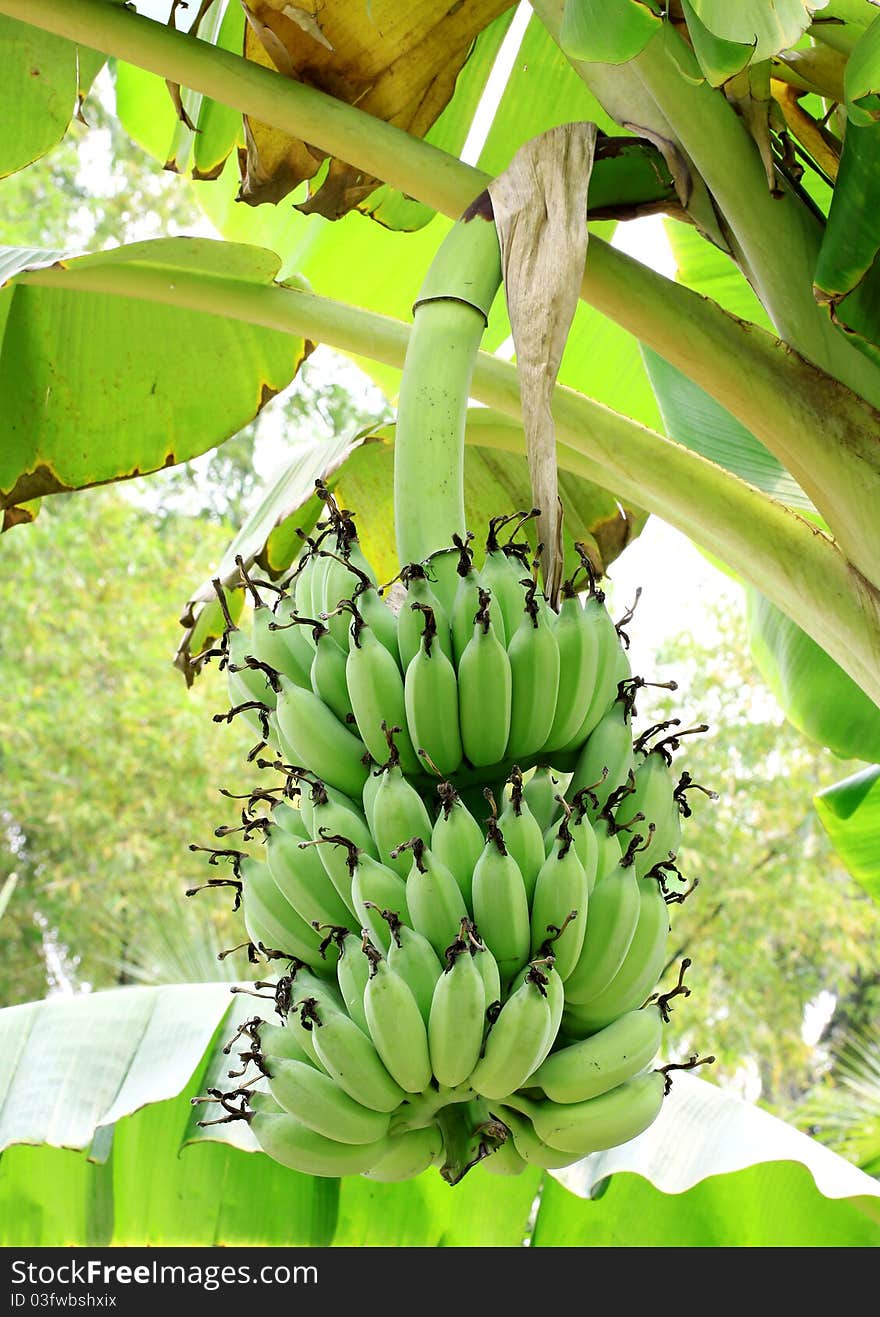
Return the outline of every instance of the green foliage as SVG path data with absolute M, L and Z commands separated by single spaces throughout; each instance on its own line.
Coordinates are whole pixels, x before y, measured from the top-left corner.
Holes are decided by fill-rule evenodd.
M 117 961 L 137 958 L 144 917 L 178 918 L 178 903 L 197 868 L 185 848 L 189 840 L 208 842 L 214 824 L 237 822 L 234 805 L 216 796 L 219 784 L 236 791 L 242 779 L 240 732 L 212 725 L 211 714 L 227 702 L 214 668 L 199 689 L 188 693 L 170 662 L 177 639 L 167 604 L 190 574 L 202 575 L 223 544 L 224 530 L 203 524 L 197 537 L 186 533 L 179 517 L 160 524 L 107 489 L 84 501 L 63 496 L 44 509 L 32 535 L 11 534 L 5 544 L 5 566 L 0 582 L 0 677 L 11 730 L 2 747 L 3 830 L 0 834 L 0 884 L 11 871 L 20 875 L 3 919 L 5 950 L 0 978 L 0 998 L 7 1003 L 43 995 L 46 985 L 43 955 L 67 948 L 76 961 L 73 981 L 101 986 L 118 978 Z M 205 912 L 218 946 L 228 945 L 225 911 L 216 906 Z
M 835 1051 L 833 1062 L 822 1083 L 816 1086 L 796 1114 L 799 1123 L 811 1133 L 875 1177 L 880 1177 L 880 1030 L 875 1026 L 846 1033 Z
M 29 168 L 0 181 L 0 244 L 80 250 L 99 250 L 109 245 L 208 229 L 188 183 L 163 169 L 153 158 L 131 141 L 115 116 L 105 107 L 106 85 L 101 79 L 83 109 L 85 123 L 75 119 L 65 139 Z

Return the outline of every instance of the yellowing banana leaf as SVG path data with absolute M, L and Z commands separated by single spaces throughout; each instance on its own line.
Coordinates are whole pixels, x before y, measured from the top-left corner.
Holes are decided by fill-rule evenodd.
M 269 252 L 201 239 L 169 239 L 143 243 L 89 256 L 49 260 L 26 252 L 8 252 L 0 267 L 6 282 L 0 293 L 0 406 L 4 429 L 0 452 L 0 506 L 8 512 L 39 496 L 136 476 L 196 457 L 236 433 L 294 376 L 309 347 L 302 339 L 229 319 L 229 303 L 237 288 L 272 284 L 278 260 Z M 157 282 L 188 281 L 204 310 L 182 310 L 162 305 L 132 287 L 135 273 Z
M 502 13 L 478 34 L 472 50 L 458 75 L 453 96 L 424 137 L 427 142 L 455 156 L 459 156 L 470 132 L 478 106 L 515 12 L 515 6 Z M 362 203 L 359 209 L 387 228 L 410 231 L 425 225 L 435 214 L 431 208 L 383 184 Z
M 876 901 L 880 902 L 880 800 L 880 765 L 875 764 L 825 789 L 813 798 L 816 811 L 837 853 L 852 876 Z
M 477 0 L 441 11 L 429 0 L 413 0 L 403 10 L 396 0 L 372 0 L 372 5 L 353 5 L 347 0 L 328 0 L 317 12 L 279 0 L 247 0 L 246 12 L 245 55 L 251 60 L 322 90 L 418 137 L 424 136 L 452 97 L 457 76 L 469 54 L 474 39 L 488 23 L 511 6 L 511 0 Z M 259 123 L 245 119 L 246 152 L 240 198 L 250 204 L 279 201 L 302 182 L 316 178 L 326 157 L 323 152 Z M 341 160 L 331 160 L 325 175 L 303 205 L 306 210 L 337 219 L 361 203 L 380 183 Z
M 873 762 L 880 759 L 880 709 L 825 652 L 790 619 L 751 587 L 746 587 L 752 657 L 790 722 L 811 740 L 830 749 L 842 758 Z
M 0 1107 L 5 1122 L 0 1163 L 0 1244 L 7 1247 L 193 1244 L 313 1245 L 422 1247 L 617 1244 L 807 1244 L 820 1243 L 877 1244 L 878 1183 L 811 1139 L 714 1086 L 681 1076 L 656 1125 L 639 1139 L 555 1174 L 569 1189 L 533 1169 L 516 1178 L 489 1177 L 478 1168 L 453 1190 L 433 1171 L 401 1185 L 314 1178 L 286 1170 L 258 1152 L 244 1151 L 235 1123 L 213 1126 L 213 1137 L 186 1148 L 193 1107 L 190 1102 L 231 1064 L 221 1051 L 234 1029 L 227 986 L 213 984 L 122 989 L 0 1010 Z M 30 1147 L 17 1143 L 15 1131 L 26 1131 Z M 596 1192 L 611 1174 L 611 1188 L 599 1198 Z
M 63 138 L 72 119 L 104 62 L 104 56 L 59 37 L 39 31 L 33 27 L 4 16 L 0 18 L 0 125 L 0 179 L 22 169 L 44 154 Z
M 239 583 L 235 558 L 240 555 L 247 566 L 254 562 L 271 577 L 280 577 L 296 559 L 303 545 L 298 529 L 310 534 L 324 507 L 314 494 L 315 479 L 324 479 L 342 504 L 355 513 L 360 542 L 380 581 L 390 580 L 400 570 L 393 533 L 393 424 L 351 437 L 340 435 L 331 441 L 304 446 L 239 531 L 210 577 L 196 589 L 180 615 L 185 630 L 174 661 L 191 682 L 196 674 L 191 658 L 210 642 L 213 634 L 203 615 L 207 606 L 214 610 L 215 592 L 212 582 L 215 577 L 228 587 Z M 522 426 L 483 407 L 469 410 L 466 438 L 465 503 L 468 526 L 475 532 L 478 550 L 490 516 L 531 507 L 532 503 Z M 574 539 L 589 543 L 595 562 L 608 566 L 641 531 L 647 515 L 639 509 L 623 506 L 610 494 L 568 468 L 569 453 L 561 447 L 559 488 L 565 512 L 566 571 L 573 570 L 578 561 L 573 549 Z M 522 457 L 503 450 L 513 435 L 522 446 Z M 218 610 L 209 613 L 215 627 L 223 624 Z

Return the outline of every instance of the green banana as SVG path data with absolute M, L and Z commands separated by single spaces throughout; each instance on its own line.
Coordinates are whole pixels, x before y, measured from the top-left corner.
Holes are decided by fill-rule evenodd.
M 626 1013 L 589 1038 L 571 1044 L 551 1053 L 528 1080 L 528 1086 L 540 1087 L 549 1099 L 559 1103 L 581 1102 L 602 1094 L 633 1078 L 653 1060 L 661 1044 L 663 1019 L 659 1006 L 650 1005 Z
M 562 599 L 554 628 L 560 655 L 559 692 L 551 728 L 542 750 L 544 754 L 571 748 L 573 740 L 583 722 L 595 684 L 598 656 L 597 634 L 589 619 L 579 598 L 572 578 L 562 584 Z
M 508 850 L 518 865 L 526 892 L 527 900 L 531 903 L 538 875 L 546 856 L 546 851 L 543 832 L 526 799 L 522 772 L 515 766 L 509 778 L 510 794 L 498 822 Z
M 294 597 L 285 593 L 279 599 L 273 611 L 273 617 L 267 620 L 265 626 L 265 644 L 261 643 L 259 656 L 277 670 L 304 688 L 309 688 L 311 684 L 310 676 L 315 646 L 313 639 L 307 636 L 304 628 L 299 624 Z
M 470 1076 L 469 1085 L 480 1095 L 493 1100 L 506 1098 L 523 1084 L 548 1053 L 553 1040 L 550 1036 L 551 1015 L 546 988 L 546 977 L 537 966 L 532 966 L 521 985 L 506 1000 L 489 1031 L 482 1056 Z
M 316 647 L 310 670 L 310 684 L 313 691 L 331 710 L 340 723 L 350 727 L 352 719 L 352 706 L 346 679 L 347 651 L 337 641 L 327 627 L 319 623 L 314 625 L 313 631 Z
M 583 943 L 588 917 L 589 879 L 575 849 L 567 818 L 563 817 L 550 853 L 539 872 L 531 904 L 531 956 L 542 954 L 551 943 L 557 973 L 564 982 L 577 964 Z
M 372 838 L 373 822 L 373 813 L 375 801 L 384 776 L 383 769 L 373 769 L 369 772 L 360 798 L 363 812 Z
M 375 574 L 360 548 L 352 521 L 350 524 L 352 535 L 347 541 L 345 551 L 340 560 L 346 571 L 355 577 L 357 582 L 352 588 L 350 575 L 344 585 L 341 577 L 337 579 L 342 588 L 337 604 L 327 605 L 330 624 L 343 647 L 348 647 L 347 623 L 339 612 L 341 604 L 353 602 L 381 644 L 396 661 L 398 657 L 397 630 L 396 618 L 380 597 Z
M 667 906 L 653 878 L 639 879 L 639 914 L 635 932 L 622 964 L 605 989 L 583 1005 L 568 1005 L 562 1021 L 567 1032 L 578 1038 L 597 1032 L 619 1017 L 643 1003 L 655 985 L 665 962 L 669 920 Z
M 398 848 L 397 856 L 412 850 L 412 859 L 406 881 L 406 901 L 412 926 L 430 943 L 438 957 L 445 957 L 445 950 L 455 938 L 463 919 L 468 917 L 468 912 L 460 889 L 453 875 L 433 854 L 420 837 L 414 837 Z
M 665 1091 L 665 1077 L 660 1071 L 652 1071 L 586 1101 L 562 1104 L 548 1100 L 534 1101 L 516 1095 L 507 1099 L 507 1104 L 529 1118 L 538 1137 L 549 1146 L 577 1156 L 615 1147 L 632 1139 L 649 1127 L 659 1114 Z
M 468 933 L 467 920 L 463 920 L 458 938 L 447 948 L 445 968 L 436 983 L 431 1005 L 428 1026 L 428 1038 L 431 1068 L 438 1082 L 442 1085 L 453 1088 L 467 1080 L 479 1060 L 485 1027 L 486 1001 L 484 982 L 474 962 L 475 954 Z
M 301 840 L 308 837 L 308 831 L 306 827 L 301 809 L 291 806 L 287 800 L 279 799 L 273 803 L 271 811 L 271 821 L 274 826 Z
M 598 816 L 611 794 L 625 783 L 634 766 L 631 723 L 635 690 L 632 686 L 624 686 L 619 695 L 587 740 L 577 760 L 570 785 L 574 793 L 589 786 L 588 814 L 592 818 Z
M 364 996 L 364 1006 L 370 1037 L 389 1074 L 407 1093 L 421 1093 L 431 1081 L 431 1065 L 426 1027 L 416 999 L 405 979 L 394 970 L 373 944 L 365 940 L 363 950 L 370 963 L 370 972 Z
M 406 600 L 400 611 L 397 621 L 397 643 L 401 669 L 406 672 L 421 647 L 424 626 L 423 617 L 425 608 L 431 609 L 436 628 L 436 642 L 448 660 L 453 661 L 452 644 L 448 614 L 429 583 L 424 564 L 410 564 L 401 571 L 401 578 L 406 586 Z
M 521 619 L 509 639 L 507 651 L 511 669 L 512 695 L 509 736 L 506 749 L 506 758 L 516 760 L 536 754 L 548 740 L 555 717 L 559 692 L 560 670 L 559 644 L 551 622 L 549 608 L 540 609 L 535 599 L 536 581 L 529 577 L 518 584 L 527 588 Z
M 279 1105 L 309 1128 L 329 1139 L 348 1144 L 364 1144 L 376 1142 L 387 1133 L 390 1122 L 390 1115 L 364 1107 L 346 1094 L 335 1081 L 309 1064 L 294 1060 L 278 1060 L 271 1061 L 268 1088 Z
M 303 825 L 301 838 L 276 826 L 269 827 L 264 854 L 272 877 L 281 892 L 306 923 L 344 924 L 350 922 L 351 912 L 329 879 L 315 848 L 301 848 L 301 842 L 310 840 Z
M 424 628 L 418 650 L 406 669 L 405 682 L 405 713 L 412 745 L 444 776 L 455 772 L 461 764 L 463 752 L 459 721 L 459 695 L 456 674 L 452 664 L 436 640 L 437 624 L 433 610 L 427 604 L 414 603 L 410 606 L 424 617 Z
M 275 620 L 273 612 L 264 602 L 255 583 L 251 580 L 244 566 L 243 560 L 240 556 L 235 559 L 246 593 L 250 594 L 253 608 L 250 643 L 250 652 L 260 661 L 299 685 L 308 685 L 307 674 L 299 655 L 287 642 L 284 634 L 271 626 Z
M 508 1131 L 508 1136 L 505 1140 L 495 1143 L 491 1148 L 488 1155 L 480 1161 L 480 1165 L 486 1173 L 501 1176 L 515 1176 L 523 1173 L 527 1168 L 528 1164 L 517 1152 L 513 1138 Z
M 426 844 L 432 833 L 431 822 L 421 796 L 402 774 L 395 745 L 392 740 L 390 758 L 383 768 L 381 781 L 373 799 L 371 829 L 381 860 L 403 877 L 407 876 L 410 866 L 408 857 L 398 851 L 400 844 L 418 835 Z M 394 733 L 392 728 L 387 733 L 390 739 Z
M 256 1026 L 255 1041 L 255 1048 L 262 1057 L 305 1062 L 314 1065 L 313 1054 L 303 1047 L 297 1037 L 300 1030 L 289 1025 L 279 1026 L 260 1020 Z
M 344 1000 L 338 987 L 332 980 L 316 970 L 304 965 L 296 965 L 291 976 L 290 991 L 290 1008 L 294 1011 L 302 1000 L 309 998 L 317 1002 L 319 1007 L 328 1013 L 339 1014 L 345 1012 Z M 300 1029 L 300 1042 L 302 1042 L 302 1032 Z
M 576 545 L 589 580 L 589 593 L 583 605 L 584 623 L 592 630 L 596 656 L 596 663 L 592 687 L 581 723 L 564 749 L 576 748 L 586 740 L 610 707 L 617 694 L 617 685 L 622 676 L 629 676 L 628 664 L 626 673 L 620 674 L 621 643 L 616 627 L 605 606 L 603 592 L 598 589 L 592 566 L 583 546 Z
M 300 1021 L 304 1030 L 310 1032 L 316 1055 L 324 1069 L 350 1097 L 362 1105 L 381 1112 L 393 1112 L 405 1098 L 404 1091 L 389 1074 L 369 1036 L 346 1014 L 329 1012 L 319 1008 L 313 998 L 306 998 L 300 1005 Z
M 648 750 L 645 742 L 659 730 L 679 725 L 676 719 L 656 725 L 641 735 L 635 742 L 636 764 L 632 802 L 634 808 L 641 811 L 649 822 L 655 822 L 656 828 L 653 844 L 638 860 L 637 869 L 640 877 L 657 863 L 678 852 L 681 839 L 681 818 L 692 813 L 685 794 L 689 790 L 699 790 L 712 799 L 718 799 L 716 793 L 694 783 L 689 773 L 683 773 L 675 786 L 670 771 L 672 751 L 678 748 L 683 737 L 708 731 L 706 724 L 673 733 L 658 741 Z
M 424 936 L 401 921 L 394 912 L 386 909 L 381 912 L 389 926 L 391 937 L 388 953 L 388 963 L 407 983 L 415 998 L 426 1026 L 428 1021 L 435 988 L 442 971 L 441 963 L 434 949 Z
M 380 763 L 387 748 L 386 728 L 396 726 L 401 729 L 397 734 L 396 748 L 402 770 L 408 774 L 419 773 L 421 766 L 406 727 L 406 707 L 403 678 L 397 663 L 363 620 L 355 605 L 350 603 L 353 620 L 350 630 L 351 641 L 346 662 L 346 679 L 353 712 L 361 738 L 375 761 Z
M 329 836 L 342 836 L 371 858 L 378 858 L 375 843 L 362 813 L 352 801 L 340 794 L 327 789 L 323 783 L 316 782 L 308 794 L 308 805 L 305 822 L 311 841 L 318 842 Z M 355 912 L 351 891 L 351 872 L 346 851 L 338 845 L 316 845 L 315 849 L 327 876 L 343 902 L 350 911 Z M 344 919 L 330 922 L 351 922 Z
M 511 979 L 528 960 L 530 943 L 530 925 L 529 904 L 521 872 L 507 849 L 504 837 L 494 817 L 488 821 L 486 842 L 473 874 L 473 914 L 481 935 L 496 959 L 503 984 Z
M 336 926 L 330 930 L 329 935 L 336 943 L 340 952 L 336 965 L 337 981 L 348 1013 L 352 1019 L 366 1033 L 368 1029 L 363 1004 L 363 998 L 369 971 L 369 964 L 361 952 L 362 938 L 346 927 Z
M 349 849 L 349 860 L 352 877 L 352 902 L 361 925 L 385 952 L 390 947 L 391 935 L 387 922 L 383 918 L 381 912 L 387 909 L 395 912 L 409 923 L 410 917 L 407 902 L 407 891 L 405 881 L 395 872 L 363 852 Z M 343 841 L 338 838 L 329 840 Z
M 528 1118 L 503 1105 L 500 1109 L 500 1117 L 509 1129 L 516 1153 L 527 1165 L 534 1165 L 546 1170 L 561 1169 L 579 1158 L 575 1155 L 561 1152 L 543 1143 L 536 1133 Z
M 539 765 L 527 776 L 523 774 L 522 797 L 538 824 L 542 837 L 554 822 L 558 820 L 561 812 L 558 801 L 559 795 L 565 795 L 570 778 L 543 765 Z
M 241 900 L 246 930 L 252 943 L 289 955 L 325 973 L 335 972 L 335 955 L 324 966 L 319 950 L 320 936 L 298 913 L 277 886 L 266 863 L 246 857 L 241 862 L 239 870 L 243 885 Z
M 485 839 L 482 830 L 474 817 L 464 804 L 452 784 L 448 782 L 440 782 L 437 788 L 441 801 L 441 808 L 433 827 L 430 843 L 431 849 L 437 859 L 449 869 L 458 883 L 466 903 L 470 908 L 472 897 L 472 874 L 483 848 Z
M 585 809 L 581 808 L 577 793 L 575 793 L 571 816 L 567 821 L 572 836 L 574 849 L 584 869 L 587 878 L 588 896 L 592 891 L 597 881 L 599 864 L 599 841 L 591 822 L 588 818 Z
M 288 585 L 294 584 L 294 594 L 298 611 L 314 617 L 323 607 L 323 590 L 320 579 L 326 577 L 330 561 L 321 552 L 322 546 L 327 542 L 332 531 L 332 527 L 319 523 L 316 528 L 321 532 L 313 539 L 299 530 L 297 532 L 305 546 L 292 580 Z
M 362 792 L 368 771 L 364 763 L 364 746 L 360 739 L 347 729 L 312 691 L 305 691 L 282 677 L 276 712 L 282 753 L 289 763 L 309 769 L 324 781 L 356 799 Z
M 499 639 L 509 647 L 513 636 L 522 616 L 522 598 L 521 579 L 528 568 L 528 546 L 524 544 L 515 545 L 510 543 L 502 547 L 496 538 L 500 529 L 515 519 L 518 523 L 513 533 L 517 534 L 524 522 L 538 515 L 538 511 L 534 509 L 530 512 L 490 518 L 484 559 L 480 574 L 483 587 L 490 591 L 497 604 L 499 615 Z
M 249 639 L 242 630 L 236 628 L 226 633 L 226 654 L 227 688 L 232 705 L 236 708 L 254 701 L 271 710 L 277 705 L 277 694 L 269 682 L 269 674 L 263 669 L 249 665 L 247 660 L 251 655 L 252 647 Z M 242 712 L 246 722 L 257 732 L 262 732 L 262 723 L 258 709 L 245 708 Z
M 475 949 L 474 963 L 483 982 L 485 997 L 487 1008 L 496 1004 L 500 1006 L 501 1002 L 501 979 L 497 961 L 489 948 L 480 937 L 476 924 L 470 922 L 468 929 L 468 935 L 472 945 Z
M 566 997 L 569 1004 L 584 1005 L 600 995 L 609 985 L 621 967 L 632 943 L 639 920 L 641 905 L 641 894 L 634 864 L 635 858 L 643 839 L 636 835 L 615 869 L 598 884 L 591 896 L 582 948 L 577 962 L 566 980 Z
M 483 583 L 482 577 L 473 567 L 473 553 L 457 534 L 453 538 L 459 554 L 457 568 L 459 579 L 449 616 L 454 666 L 459 669 L 462 656 L 473 635 L 475 611 L 483 606 L 478 602 Z M 489 617 L 489 626 L 503 648 L 504 642 L 503 622 L 500 612 L 496 608 Z
M 373 1143 L 357 1145 L 340 1143 L 310 1129 L 295 1117 L 283 1111 L 276 1110 L 277 1104 L 266 1094 L 254 1093 L 250 1100 L 252 1113 L 250 1127 L 261 1149 L 282 1165 L 305 1174 L 323 1177 L 336 1177 L 365 1172 L 387 1153 L 390 1137 L 385 1136 Z
M 472 636 L 462 654 L 458 664 L 459 717 L 464 754 L 472 766 L 481 767 L 497 763 L 503 759 L 509 735 L 512 697 L 512 680 L 510 660 L 504 647 L 490 626 L 491 598 L 485 590 L 479 589 L 479 609 L 474 618 Z
M 416 1177 L 440 1161 L 443 1154 L 443 1141 L 440 1131 L 435 1124 L 423 1128 L 408 1131 L 388 1137 L 388 1150 L 375 1164 L 361 1174 L 368 1179 L 385 1183 L 398 1182 Z
M 548 1051 L 558 1036 L 565 1006 L 565 985 L 555 966 L 554 956 L 551 950 L 551 954 L 532 962 L 542 968 L 546 978 L 545 984 L 550 1012 L 550 1029 Z

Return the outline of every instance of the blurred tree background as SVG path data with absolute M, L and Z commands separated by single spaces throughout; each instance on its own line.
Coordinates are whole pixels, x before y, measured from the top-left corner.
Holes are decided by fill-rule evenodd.
M 188 842 L 210 843 L 215 826 L 237 823 L 237 806 L 217 791 L 245 792 L 255 783 L 255 770 L 245 765 L 246 732 L 210 721 L 229 702 L 214 664 L 191 691 L 170 663 L 177 641 L 176 611 L 193 583 L 205 578 L 272 473 L 301 439 L 350 431 L 390 414 L 386 402 L 353 367 L 321 349 L 252 425 L 204 459 L 143 479 L 134 487 L 47 499 L 34 526 L 6 537 L 0 585 L 0 683 L 6 715 L 0 754 L 0 911 L 5 948 L 0 974 L 2 1004 L 141 978 L 170 982 L 249 973 L 242 952 L 220 963 L 216 953 L 243 937 L 226 892 L 187 903 L 181 894 L 204 874 Z M 816 1005 L 829 1007 L 825 1039 L 876 1017 L 880 980 L 880 913 L 837 862 L 809 805 L 812 793 L 844 776 L 848 766 L 808 744 L 784 719 L 749 663 L 744 618 L 727 606 L 706 616 L 706 633 L 682 635 L 664 647 L 650 676 L 679 681 L 677 696 L 639 703 L 642 726 L 684 708 L 713 730 L 687 743 L 687 771 L 721 795 L 717 804 L 697 795 L 679 864 L 700 886 L 683 906 L 673 906 L 674 964 L 689 955 L 692 996 L 678 1006 L 671 1038 L 678 1053 L 713 1050 L 719 1059 L 711 1078 L 736 1085 L 788 1118 L 828 1066 L 829 1052 L 809 1031 Z M 132 143 L 94 97 L 87 118 L 47 158 L 0 184 L 0 243 L 57 250 L 99 248 L 158 236 L 210 231 L 186 182 L 162 170 Z

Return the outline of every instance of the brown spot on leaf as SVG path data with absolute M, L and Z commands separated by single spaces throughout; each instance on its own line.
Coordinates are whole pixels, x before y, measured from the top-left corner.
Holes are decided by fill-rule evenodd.
M 0 533 L 4 533 L 10 530 L 17 525 L 29 524 L 35 519 L 36 513 L 35 511 L 26 507 L 13 506 L 4 510 L 2 524 L 0 528 Z

